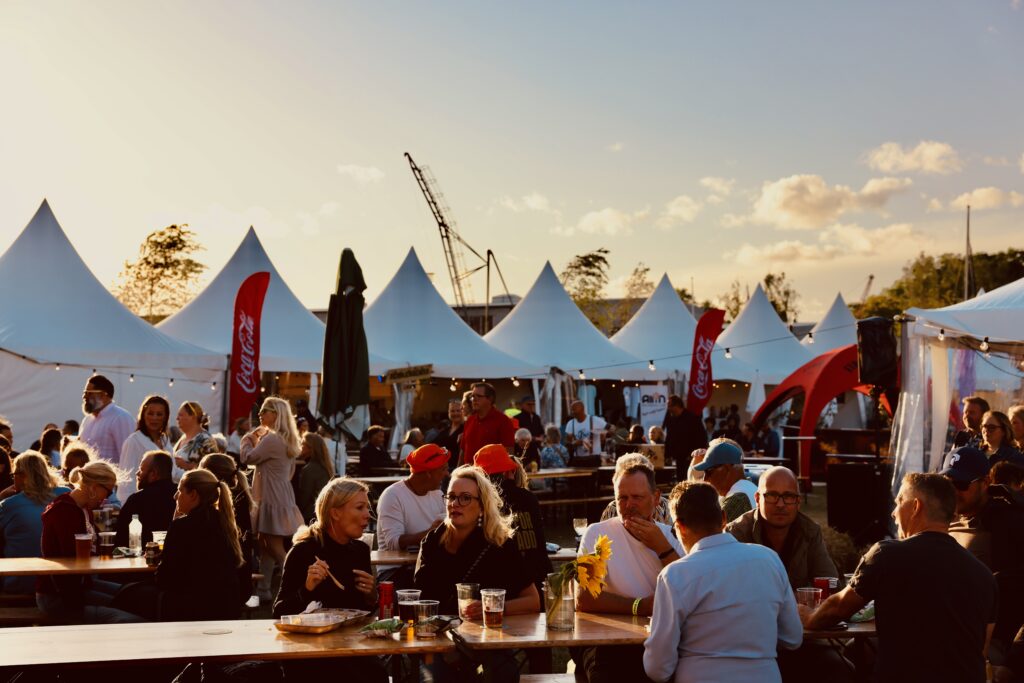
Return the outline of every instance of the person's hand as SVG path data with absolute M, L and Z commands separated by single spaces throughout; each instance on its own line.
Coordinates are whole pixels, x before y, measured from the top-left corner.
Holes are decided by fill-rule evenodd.
M 814 609 L 806 605 L 802 604 L 798 604 L 797 607 L 798 613 L 800 617 L 801 623 L 806 627 L 807 624 L 811 616 L 814 612 Z
M 478 600 L 474 600 L 467 605 L 463 610 L 464 619 L 475 620 L 482 619 L 482 602 Z
M 322 560 L 318 559 L 307 568 L 307 575 L 305 583 L 305 587 L 307 591 L 311 592 L 327 578 L 328 574 L 328 564 Z
M 356 590 L 364 595 L 369 596 L 375 592 L 376 588 L 375 578 L 370 574 L 363 571 L 354 569 L 353 574 L 355 581 L 355 586 Z
M 708 449 L 703 448 L 699 448 L 692 451 L 691 456 L 691 466 L 694 466 L 702 462 L 705 458 Z
M 635 538 L 659 555 L 672 547 L 671 544 L 654 521 L 647 520 L 637 517 L 626 517 L 623 521 L 624 528 Z

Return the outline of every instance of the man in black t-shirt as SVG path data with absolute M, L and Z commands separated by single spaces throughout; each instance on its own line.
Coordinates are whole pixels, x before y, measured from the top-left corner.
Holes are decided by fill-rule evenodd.
M 667 408 L 662 427 L 666 431 L 665 446 L 666 459 L 671 459 L 676 463 L 677 477 L 678 482 L 685 480 L 690 462 L 691 453 L 696 449 L 707 448 L 708 444 L 707 434 L 699 416 L 686 410 L 682 398 L 677 395 L 673 394 L 668 397 Z
M 389 467 L 393 465 L 391 458 L 384 446 L 387 435 L 387 430 L 383 426 L 373 425 L 367 429 L 367 441 L 360 451 L 360 458 L 358 471 L 361 476 L 369 476 L 375 468 Z
M 877 681 L 955 681 L 959 683 L 982 683 L 986 680 L 985 653 L 996 618 L 996 583 L 988 569 L 949 535 L 947 529 L 955 514 L 956 497 L 953 485 L 940 474 L 910 473 L 903 479 L 893 514 L 902 540 L 877 542 L 863 557 L 849 586 L 822 603 L 816 610 L 800 607 L 806 630 L 822 628 L 848 618 L 874 599 L 878 638 Z

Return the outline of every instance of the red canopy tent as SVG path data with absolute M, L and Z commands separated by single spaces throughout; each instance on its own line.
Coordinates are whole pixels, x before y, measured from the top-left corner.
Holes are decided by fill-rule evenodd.
M 857 344 L 851 344 L 819 355 L 796 370 L 772 391 L 754 416 L 753 423 L 756 429 L 783 403 L 801 393 L 806 394 L 799 427 L 799 437 L 813 437 L 819 416 L 829 401 L 845 391 L 854 390 L 869 394 L 870 387 L 859 382 Z M 799 452 L 798 475 L 802 486 L 810 486 L 811 439 L 800 440 Z

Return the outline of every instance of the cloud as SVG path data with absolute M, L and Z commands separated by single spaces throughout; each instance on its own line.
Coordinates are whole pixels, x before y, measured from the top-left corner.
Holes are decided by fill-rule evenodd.
M 973 209 L 977 210 L 994 209 L 1010 206 L 1016 208 L 1024 207 L 1024 195 L 1015 191 L 1006 191 L 992 186 L 975 189 L 960 195 L 951 201 L 949 205 L 949 209 L 962 209 L 969 205 Z
M 533 192 L 524 196 L 517 200 L 507 196 L 499 200 L 499 204 L 503 207 L 516 213 L 532 211 L 559 216 L 560 212 L 552 206 L 550 200 L 544 195 L 538 192 Z
M 920 141 L 916 147 L 905 149 L 896 142 L 887 142 L 867 153 L 866 160 L 871 168 L 885 173 L 912 172 L 947 175 L 962 170 L 962 162 L 958 154 L 952 146 L 947 143 L 935 141 Z
M 318 210 L 314 213 L 300 211 L 295 214 L 299 222 L 299 229 L 305 236 L 317 236 L 321 234 L 321 228 L 320 219 L 333 217 L 337 212 L 340 205 L 336 202 L 330 201 L 322 204 Z
M 677 225 L 693 222 L 702 209 L 702 203 L 687 195 L 679 195 L 668 202 L 656 222 L 657 227 L 663 230 L 668 230 Z
M 374 166 L 363 166 L 352 164 L 339 164 L 336 171 L 343 176 L 348 176 L 357 183 L 361 185 L 380 182 L 385 177 L 385 173 L 380 169 Z
M 1021 173 L 1024 174 L 1024 153 L 1022 153 L 1020 158 L 1019 161 L 1019 165 Z
M 709 177 L 700 178 L 699 184 L 703 187 L 709 190 L 715 195 L 722 197 L 729 196 L 735 183 L 735 179 L 727 179 L 719 177 Z
M 828 261 L 849 256 L 861 257 L 878 255 L 886 250 L 905 245 L 914 239 L 915 234 L 910 224 L 898 223 L 875 229 L 866 228 L 853 224 L 835 224 L 823 230 L 819 235 L 817 243 L 808 243 L 795 240 L 786 240 L 759 246 L 745 243 L 736 250 L 722 255 L 727 260 L 731 260 L 746 266 L 763 266 L 765 262 L 782 263 L 801 261 Z
M 935 212 L 942 211 L 944 207 L 941 201 L 937 198 L 929 198 L 929 200 L 925 211 L 930 213 Z
M 1010 165 L 1010 161 L 1005 157 L 984 156 L 983 161 L 986 165 L 991 166 L 1005 167 Z
M 1012 9 L 1016 10 L 1020 10 L 1023 5 L 1024 7 L 1024 0 L 1011 0 L 1010 6 L 1011 4 Z
M 622 152 L 625 148 L 625 144 L 621 142 L 616 142 L 609 144 L 606 148 L 606 150 L 615 153 Z
M 750 223 L 751 221 L 750 217 L 731 213 L 726 213 L 720 218 L 719 223 L 722 227 L 729 228 L 736 228 L 744 226 Z
M 753 213 L 748 219 L 752 221 L 772 225 L 782 229 L 815 229 L 836 221 L 840 215 L 849 211 L 870 210 L 881 210 L 893 195 L 903 191 L 912 185 L 910 178 L 896 178 L 888 177 L 870 179 L 859 192 L 843 185 L 830 186 L 818 175 L 794 175 L 772 182 L 764 182 L 760 195 L 755 201 Z M 731 227 L 741 224 L 733 220 Z
M 563 236 L 572 236 L 580 233 L 613 236 L 632 234 L 635 224 L 649 215 L 647 209 L 632 213 L 627 213 L 617 209 L 608 207 L 603 209 L 589 212 L 583 215 L 575 226 L 557 226 L 551 230 L 556 234 Z

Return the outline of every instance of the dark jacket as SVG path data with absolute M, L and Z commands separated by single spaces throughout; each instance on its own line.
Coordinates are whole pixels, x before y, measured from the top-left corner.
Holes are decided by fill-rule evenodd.
M 172 521 L 168 530 L 160 563 L 155 576 L 157 587 L 161 590 L 160 615 L 162 621 L 218 620 L 238 618 L 243 604 L 251 592 L 248 566 L 240 566 L 217 518 L 217 511 L 209 507 L 201 506 L 188 514 Z
M 360 458 L 358 470 L 360 475 L 366 476 L 370 475 L 371 471 L 376 468 L 389 467 L 394 465 L 387 451 L 383 449 L 377 448 L 369 444 L 365 444 L 360 451 Z
M 516 417 L 519 427 L 528 429 L 534 437 L 540 437 L 544 436 L 544 426 L 538 414 L 532 413 L 520 412 Z
M 299 475 L 298 487 L 296 502 L 303 516 L 304 522 L 308 524 L 315 516 L 315 503 L 320 492 L 331 478 L 326 469 L 319 463 L 310 460 L 303 466 Z
M 819 525 L 803 513 L 798 513 L 797 518 L 790 528 L 779 557 L 786 568 L 791 585 L 794 589 L 811 586 L 815 577 L 831 577 L 840 578 L 840 587 L 842 582 L 834 563 L 827 552 Z M 745 543 L 754 543 L 769 547 L 764 538 L 764 520 L 760 517 L 758 509 L 754 509 L 742 515 L 726 526 L 726 531 L 730 533 L 739 541 Z
M 87 532 L 85 512 L 74 500 L 69 492 L 55 498 L 46 508 L 42 514 L 41 554 L 43 558 L 72 558 L 76 556 L 74 535 Z M 84 591 L 91 583 L 91 578 L 87 576 L 64 575 L 60 576 L 48 575 L 36 577 L 36 591 L 40 593 L 59 594 L 66 607 L 72 609 L 81 608 L 83 604 Z
M 533 493 L 516 485 L 513 480 L 502 478 L 498 484 L 504 503 L 501 512 L 505 514 L 512 514 L 515 533 L 510 541 L 516 544 L 535 584 L 540 592 L 548 573 L 552 573 L 552 564 L 546 550 L 546 539 L 539 502 Z
M 706 448 L 708 444 L 707 435 L 700 417 L 684 409 L 677 417 L 666 411 L 662 426 L 666 433 L 665 442 L 665 456 L 676 463 L 677 472 L 685 473 L 689 465 L 692 451 L 701 448 Z
M 168 479 L 150 483 L 127 498 L 118 516 L 115 541 L 118 546 L 129 546 L 129 526 L 133 515 L 138 515 L 143 528 L 142 539 L 143 544 L 152 540 L 152 531 L 168 531 L 175 509 L 175 502 L 174 498 L 177 488 L 172 480 Z
M 325 608 L 345 608 L 369 610 L 373 607 L 360 592 L 356 591 L 353 570 L 357 569 L 372 574 L 369 547 L 360 540 L 352 540 L 344 544 L 337 543 L 325 532 L 323 542 L 312 536 L 297 542 L 287 554 L 281 580 L 280 588 L 273 607 L 274 617 L 301 613 L 312 600 L 320 601 Z M 331 572 L 346 588 L 342 592 L 328 577 L 312 591 L 307 591 L 305 585 L 308 569 L 318 558 L 327 563 Z

